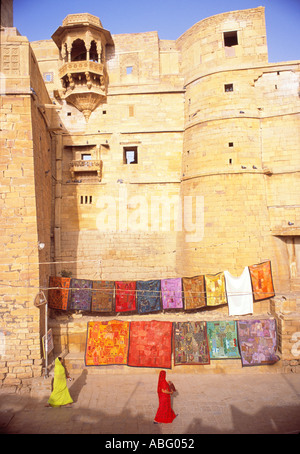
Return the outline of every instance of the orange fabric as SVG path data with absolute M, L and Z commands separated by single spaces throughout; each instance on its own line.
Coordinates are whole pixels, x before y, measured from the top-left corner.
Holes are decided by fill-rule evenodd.
M 250 275 L 252 284 L 254 301 L 262 300 L 273 297 L 275 295 L 272 278 L 271 264 L 270 260 L 262 263 L 249 266 Z

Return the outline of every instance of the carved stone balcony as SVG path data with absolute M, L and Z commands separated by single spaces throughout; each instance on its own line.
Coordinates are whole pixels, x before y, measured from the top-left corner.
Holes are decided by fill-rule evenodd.
M 105 51 L 106 45 L 114 45 L 110 32 L 103 28 L 98 17 L 85 13 L 69 15 L 64 19 L 62 27 L 61 25 L 51 37 L 60 50 L 62 65 L 59 71 L 59 75 L 63 89 L 63 93 L 60 97 L 73 105 L 84 114 L 87 122 L 92 112 L 101 104 L 106 102 L 108 79 L 106 68 L 106 64 Z
M 68 74 L 69 73 L 84 73 L 89 70 L 89 72 L 100 76 L 104 76 L 104 65 L 101 63 L 90 61 L 75 61 L 73 62 L 68 62 L 63 65 L 59 70 L 59 77 L 62 78 Z
M 76 61 L 66 63 L 59 69 L 59 74 L 64 90 L 64 99 L 68 102 L 72 103 L 76 108 L 82 112 L 87 120 L 94 109 L 100 104 L 105 102 L 106 98 L 106 78 L 104 64 L 90 61 Z
M 73 182 L 78 175 L 80 178 L 80 174 L 86 174 L 86 172 L 92 172 L 96 175 L 97 175 L 98 180 L 101 181 L 102 175 L 102 161 L 100 160 L 72 160 L 70 163 L 70 170 Z

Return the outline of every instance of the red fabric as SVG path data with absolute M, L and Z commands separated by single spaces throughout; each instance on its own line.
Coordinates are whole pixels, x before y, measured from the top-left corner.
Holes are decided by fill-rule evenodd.
M 115 312 L 127 312 L 136 310 L 136 281 L 116 281 L 115 284 L 116 291 L 115 300 Z
M 135 367 L 152 367 L 162 369 L 171 368 L 172 342 L 172 334 L 173 326 L 172 322 L 152 320 L 153 321 L 132 321 L 130 324 L 130 339 L 128 359 L 128 365 Z
M 159 400 L 159 407 L 155 416 L 154 421 L 160 423 L 172 423 L 176 416 L 171 406 L 171 395 L 161 392 L 164 390 L 170 391 L 170 387 L 166 379 L 166 372 L 161 370 L 159 377 L 158 385 L 157 389 Z

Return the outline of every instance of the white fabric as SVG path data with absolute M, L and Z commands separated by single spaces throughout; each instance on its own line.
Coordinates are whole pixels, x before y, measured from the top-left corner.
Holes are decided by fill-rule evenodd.
M 229 311 L 229 315 L 244 315 L 253 313 L 253 298 L 251 280 L 249 269 L 248 267 L 245 267 L 243 272 L 240 277 L 235 277 L 231 275 L 228 271 L 224 271 L 225 281 L 226 285 L 226 289 Z

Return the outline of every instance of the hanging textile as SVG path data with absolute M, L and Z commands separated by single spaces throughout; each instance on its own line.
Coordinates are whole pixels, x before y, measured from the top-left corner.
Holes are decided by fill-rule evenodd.
M 231 359 L 240 358 L 240 352 L 239 354 L 238 344 L 237 327 L 235 321 L 207 321 L 207 330 L 209 346 L 211 360 L 220 359 Z
M 214 275 L 210 274 L 205 275 L 205 286 L 206 290 L 207 306 L 216 306 L 220 305 L 227 304 L 225 285 L 224 271 Z
M 148 281 L 137 281 L 136 286 L 137 301 L 138 313 L 143 314 L 151 312 L 156 312 L 161 310 L 160 297 L 160 280 L 150 280 Z
M 189 278 L 183 278 L 184 305 L 185 309 L 188 310 L 199 309 L 206 306 L 205 284 L 204 280 L 204 276 L 197 276 Z
M 125 321 L 111 320 L 113 321 L 99 322 L 89 322 L 87 329 L 87 339 L 85 355 L 85 362 L 86 366 L 113 365 L 127 364 L 129 337 L 129 330 L 130 322 Z
M 90 311 L 91 305 L 91 300 L 92 294 L 91 296 L 92 281 L 84 279 L 76 279 L 72 278 L 70 283 L 69 302 L 69 308 L 72 310 L 77 310 Z
M 182 278 L 173 278 L 171 279 L 165 279 L 161 280 L 161 285 L 162 303 L 163 309 L 183 309 L 182 288 Z
M 262 263 L 249 266 L 249 268 L 253 290 L 254 298 L 255 301 L 258 301 L 270 298 L 275 295 L 272 277 L 271 262 L 267 261 Z
M 133 321 L 130 325 L 130 335 L 128 361 L 128 366 L 159 368 L 171 368 L 172 328 L 172 322 L 156 321 Z
M 130 312 L 136 310 L 136 282 L 132 281 L 116 281 L 115 284 L 116 293 L 115 294 L 115 312 Z
M 202 321 L 196 322 L 178 322 L 174 323 L 174 365 L 199 365 L 210 364 L 209 350 L 207 334 L 206 322 Z
M 50 308 L 63 310 L 67 310 L 68 308 L 69 293 L 70 283 L 71 279 L 70 278 L 50 276 L 49 281 L 48 302 Z
M 275 319 L 268 319 L 264 320 L 242 320 L 238 321 L 238 337 L 243 367 L 248 366 L 267 365 L 276 363 L 279 359 L 276 354 L 277 346 L 277 336 L 276 323 Z
M 114 309 L 114 281 L 93 281 L 92 291 L 91 310 L 93 312 L 112 312 Z
M 251 280 L 249 271 L 248 267 L 245 267 L 241 276 L 237 277 L 232 276 L 228 271 L 224 271 L 226 287 L 227 298 L 230 316 L 237 315 L 244 315 L 253 313 L 253 300 Z

